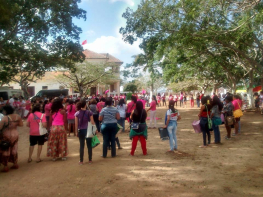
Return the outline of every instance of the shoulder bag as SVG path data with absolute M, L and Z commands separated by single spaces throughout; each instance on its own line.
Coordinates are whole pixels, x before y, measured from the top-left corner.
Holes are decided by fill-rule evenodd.
M 206 106 L 207 113 L 208 123 L 208 128 L 211 129 L 212 129 L 212 121 L 208 113 L 208 109 L 206 104 L 205 106 Z
M 239 109 L 235 110 L 233 113 L 233 114 L 235 118 L 239 118 L 244 115 L 243 114 L 243 113 L 240 106 L 239 102 L 237 100 L 238 106 L 239 104 Z
M 42 114 L 40 120 L 39 124 L 38 122 L 39 126 L 39 132 L 40 136 L 47 134 L 47 132 L 46 128 L 43 127 L 42 119 L 44 114 Z M 39 119 L 35 114 L 33 115 L 38 119 Z

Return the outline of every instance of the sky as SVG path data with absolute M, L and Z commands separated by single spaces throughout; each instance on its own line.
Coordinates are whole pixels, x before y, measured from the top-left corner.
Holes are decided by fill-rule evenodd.
M 122 36 L 119 32 L 120 27 L 125 27 L 126 21 L 122 16 L 125 11 L 127 7 L 129 7 L 134 10 L 136 10 L 141 0 L 81 0 L 83 1 L 79 4 L 79 8 L 83 9 L 87 12 L 86 17 L 87 17 L 86 21 L 77 19 L 73 21 L 76 25 L 82 28 L 82 33 L 80 36 L 80 43 L 87 39 L 87 44 L 83 45 L 83 48 L 99 53 L 108 53 L 114 56 L 124 62 L 122 68 L 128 63 L 132 63 L 132 56 L 138 54 L 142 52 L 139 47 L 140 42 L 136 42 L 132 45 L 126 43 L 122 40 Z

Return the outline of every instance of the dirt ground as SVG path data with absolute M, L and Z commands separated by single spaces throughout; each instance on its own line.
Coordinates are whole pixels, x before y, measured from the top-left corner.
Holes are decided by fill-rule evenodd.
M 24 197 L 68 196 L 121 197 L 135 196 L 140 197 L 146 196 L 155 197 L 212 197 L 216 196 L 235 197 L 263 197 L 263 191 L 262 183 L 263 177 L 263 129 L 262 116 L 253 112 L 246 112 L 241 121 L 241 134 L 229 140 L 224 139 L 226 132 L 224 127 L 220 126 L 222 145 L 211 145 L 207 148 L 198 148 L 202 143 L 202 135 L 194 133 L 191 125 L 192 121 L 197 119 L 198 109 L 182 108 L 178 107 L 182 119 L 178 124 L 177 135 L 179 151 L 174 153 L 165 153 L 169 148 L 169 142 L 160 140 L 157 128 L 149 130 L 147 143 L 148 155 L 143 157 L 139 142 L 134 157 L 129 156 L 131 142 L 128 137 L 128 132 L 122 133 L 119 137 L 123 150 L 117 150 L 117 158 L 110 157 L 102 159 L 102 144 L 93 150 L 93 164 L 87 164 L 87 149 L 84 157 L 85 163 L 82 167 L 78 165 L 79 157 L 79 144 L 77 136 L 68 138 L 69 154 L 67 161 L 58 161 L 54 162 L 46 156 L 46 144 L 41 155 L 44 162 L 36 163 L 36 150 L 35 150 L 32 163 L 27 163 L 29 142 L 28 130 L 25 126 L 19 129 L 20 136 L 19 143 L 19 162 L 20 168 L 16 170 L 11 170 L 7 173 L 0 173 L 0 197 L 7 197 L 19 196 Z M 166 107 L 159 107 L 157 111 L 157 116 L 163 119 L 158 121 L 158 126 L 163 126 Z M 102 142 L 102 135 L 98 137 Z

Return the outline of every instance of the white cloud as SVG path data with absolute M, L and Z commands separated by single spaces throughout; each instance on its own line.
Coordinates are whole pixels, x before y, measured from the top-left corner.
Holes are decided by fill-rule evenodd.
M 130 6 L 134 6 L 134 0 L 111 0 L 109 1 L 113 3 L 119 1 L 124 2 L 130 5 Z
M 95 31 L 91 30 L 89 30 L 83 33 L 87 36 L 91 36 L 95 35 Z
M 121 36 L 116 37 L 110 36 L 100 36 L 102 37 L 96 39 L 94 42 L 90 43 L 87 44 L 83 46 L 84 49 L 88 49 L 95 52 L 100 53 L 109 53 L 114 56 L 118 58 L 126 63 L 131 63 L 131 56 L 136 55 L 140 53 L 142 53 L 142 51 L 139 47 L 140 42 L 138 41 L 131 45 L 123 41 Z

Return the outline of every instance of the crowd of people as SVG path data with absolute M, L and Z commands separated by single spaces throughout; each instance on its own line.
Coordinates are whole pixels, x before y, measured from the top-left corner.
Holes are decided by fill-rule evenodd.
M 83 98 L 74 96 L 51 98 L 38 98 L 32 101 L 26 100 L 21 96 L 18 100 L 14 95 L 8 102 L 2 102 L 0 97 L 2 110 L 4 115 L 0 122 L 0 164 L 4 165 L 4 172 L 9 172 L 8 162 L 14 163 L 12 168 L 17 169 L 19 168 L 17 161 L 18 134 L 17 127 L 23 126 L 23 120 L 26 120 L 26 124 L 29 128 L 29 151 L 28 164 L 33 161 L 32 157 L 35 146 L 38 144 L 36 162 L 42 162 L 41 158 L 42 146 L 47 142 L 47 156 L 52 158 L 53 162 L 60 158 L 63 161 L 67 160 L 68 150 L 67 139 L 72 135 L 78 137 L 80 146 L 79 152 L 80 154 L 79 164 L 83 166 L 84 158 L 84 153 L 85 141 L 87 146 L 89 163 L 92 163 L 92 137 L 87 137 L 89 124 L 93 125 L 96 129 L 96 133 L 101 133 L 103 137 L 103 146 L 102 157 L 106 159 L 108 150 L 111 150 L 111 157 L 116 157 L 116 143 L 119 150 L 122 149 L 118 136 L 119 129 L 124 132 L 128 127 L 129 136 L 132 141 L 131 156 L 135 154 L 138 140 L 140 141 L 143 155 L 147 155 L 147 149 L 146 142 L 148 134 L 148 129 L 156 129 L 156 114 L 157 106 L 161 105 L 166 106 L 166 96 L 163 94 L 153 95 L 151 98 L 147 95 L 132 95 L 128 104 L 126 95 L 115 96 L 95 95 Z M 240 133 L 240 117 L 235 116 L 235 111 L 242 109 L 246 104 L 239 95 L 230 95 L 232 94 L 205 96 L 199 93 L 195 95 L 197 107 L 201 107 L 198 115 L 200 118 L 200 125 L 203 135 L 203 145 L 199 147 L 206 147 L 211 143 L 211 131 L 214 131 L 214 143 L 221 143 L 221 133 L 218 126 L 224 122 L 227 133 L 224 139 L 230 139 Z M 176 136 L 177 122 L 182 118 L 176 106 L 186 107 L 187 97 L 189 97 L 191 102 L 191 107 L 194 107 L 194 96 L 181 92 L 180 94 L 172 95 L 168 97 L 169 102 L 165 116 L 165 124 L 163 127 L 168 131 L 170 147 L 169 152 L 177 150 L 177 140 Z M 47 129 L 48 134 L 40 135 L 40 124 Z M 146 124 L 148 113 L 150 119 L 149 128 Z M 263 102 L 263 92 L 261 92 L 260 102 Z M 235 132 L 231 135 L 231 128 L 234 128 Z M 127 128 L 125 125 L 126 119 L 129 124 Z

